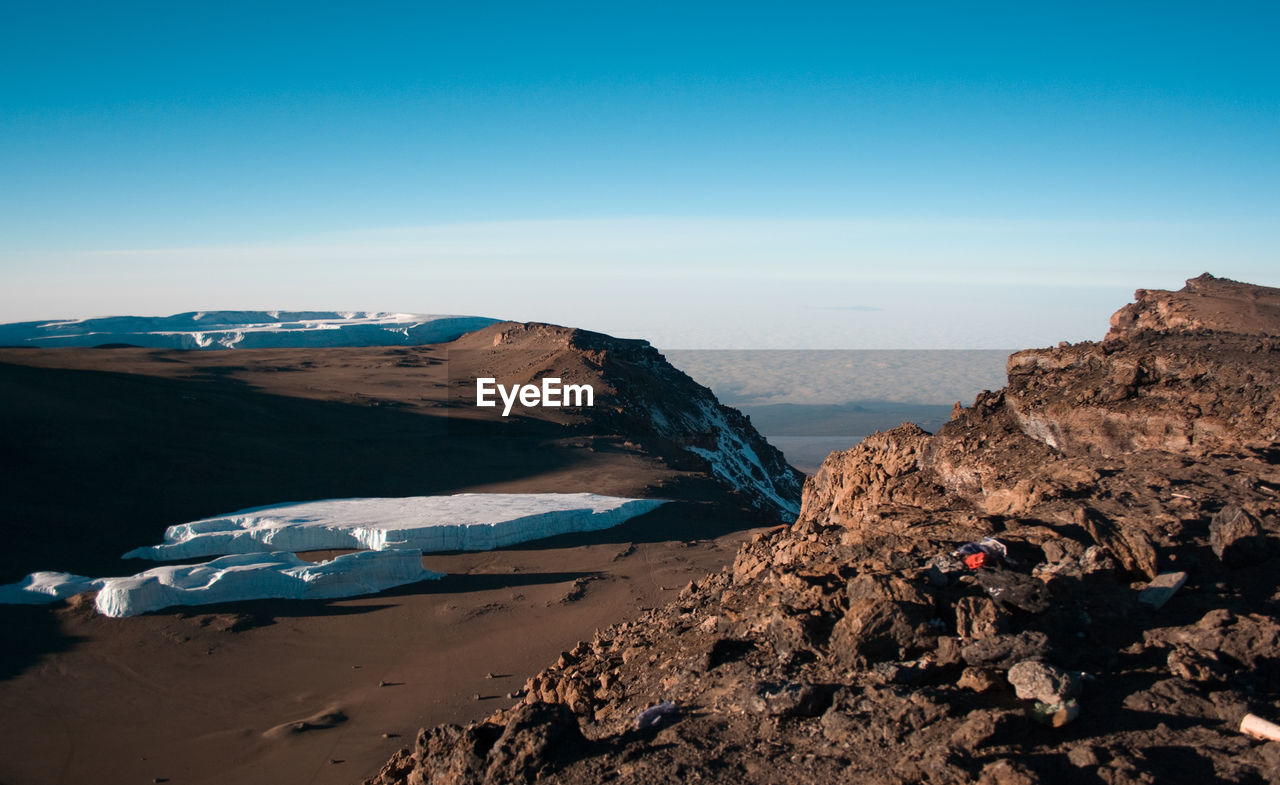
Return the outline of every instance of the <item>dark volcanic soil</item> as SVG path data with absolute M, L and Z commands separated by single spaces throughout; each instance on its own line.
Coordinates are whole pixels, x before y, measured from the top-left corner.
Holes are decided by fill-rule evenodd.
M 1280 744 L 1252 739 L 1237 730 L 1246 712 L 1280 722 L 1280 630 L 1275 572 L 1280 554 L 1280 313 L 1272 306 L 1280 292 L 1203 276 L 1179 292 L 1139 292 L 1137 304 L 1120 311 L 1105 342 L 1018 353 L 1009 360 L 1009 386 L 955 412 L 935 436 L 909 425 L 870 438 L 852 450 L 833 454 L 806 484 L 798 522 L 755 536 L 729 568 L 688 583 L 672 603 L 584 639 L 524 685 L 523 702 L 475 724 L 428 727 L 388 763 L 374 783 L 564 782 L 889 783 L 1124 783 L 1280 781 Z M 968 565 L 954 552 L 986 536 L 999 542 Z
M 174 783 L 352 783 L 370 775 L 421 726 L 476 719 L 515 702 L 506 698 L 546 662 L 594 630 L 667 602 L 689 579 L 729 562 L 748 532 L 731 532 L 725 520 L 717 538 L 707 510 L 691 507 L 656 520 L 647 516 L 589 538 L 567 537 L 497 552 L 426 557 L 427 567 L 451 573 L 445 580 L 412 585 L 371 597 L 312 602 L 267 601 L 178 609 L 122 619 L 105 619 L 86 609 L 9 608 L 7 635 L 12 642 L 37 623 L 50 625 L 66 649 L 46 655 L 0 684 L 0 730 L 5 740 L 0 758 L 0 783 L 147 783 L 160 776 Z M 347 718 L 331 728 L 291 730 L 293 724 L 337 709 Z
M 39 569 L 116 576 L 154 565 L 118 559 L 127 548 L 158 542 L 165 526 L 253 506 L 319 498 L 415 495 L 472 491 L 591 492 L 678 500 L 616 529 L 486 553 L 427 555 L 423 564 L 450 576 L 371 597 L 317 602 L 262 602 L 180 609 L 124 619 L 97 618 L 82 601 L 55 608 L 0 606 L 5 642 L 0 650 L 0 783 L 349 783 L 371 775 L 420 726 L 476 719 L 515 701 L 506 697 L 563 648 L 604 626 L 664 603 L 690 578 L 726 564 L 753 528 L 782 519 L 760 488 L 799 500 L 799 477 L 745 427 L 733 437 L 753 446 L 771 473 L 767 483 L 732 491 L 688 445 L 715 447 L 727 434 L 706 419 L 711 413 L 744 425 L 644 344 L 542 325 L 502 324 L 438 347 L 184 352 L 135 349 L 0 350 L 0 435 L 6 509 L 2 583 Z M 466 404 L 459 398 L 481 370 L 510 385 L 548 373 L 597 384 L 601 398 L 592 411 L 537 410 L 504 419 Z

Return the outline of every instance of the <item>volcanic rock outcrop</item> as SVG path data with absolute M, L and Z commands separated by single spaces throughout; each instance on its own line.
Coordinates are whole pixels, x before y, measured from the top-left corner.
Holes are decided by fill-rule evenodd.
M 1247 712 L 1280 720 L 1280 625 L 1275 621 L 1280 498 L 1275 310 L 1280 292 L 1204 276 L 1177 292 L 1144 292 L 1117 315 L 1106 341 L 1015 354 L 1006 390 L 984 393 L 932 436 L 910 424 L 869 438 L 852 450 L 832 454 L 807 484 L 797 522 L 759 535 L 742 549 L 732 567 L 689 584 L 670 605 L 597 633 L 527 682 L 515 705 L 471 726 L 424 730 L 371 783 L 595 782 L 872 783 L 1143 783 L 1195 781 L 1280 782 L 1280 744 L 1252 739 L 1237 730 Z
M 604 334 L 546 324 L 506 322 L 482 329 L 449 345 L 450 377 L 458 382 L 452 391 L 454 400 L 465 406 L 473 400 L 475 377 L 490 376 L 503 383 L 528 384 L 555 374 L 565 384 L 593 384 L 597 398 L 594 408 L 567 415 L 568 422 L 590 421 L 597 430 L 622 434 L 672 462 L 708 474 L 739 493 L 756 507 L 791 518 L 798 510 L 802 475 L 787 464 L 782 454 L 761 436 L 742 413 L 720 404 L 712 392 L 674 367 L 646 341 L 615 338 Z

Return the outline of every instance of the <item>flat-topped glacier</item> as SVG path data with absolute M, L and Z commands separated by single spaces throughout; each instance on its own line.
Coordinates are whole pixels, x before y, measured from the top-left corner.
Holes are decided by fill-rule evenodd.
M 91 346 L 120 343 L 153 348 L 196 349 L 416 345 L 451 341 L 468 332 L 474 331 L 499 321 L 488 317 L 370 312 L 306 311 L 210 311 L 184 313 L 163 317 L 115 316 L 81 319 L 25 322 L 0 325 L 0 345 L 20 345 L 50 347 Z
M 126 553 L 124 557 L 162 560 L 269 551 L 303 551 L 333 549 L 364 549 L 413 548 L 422 552 L 487 550 L 560 534 L 608 529 L 664 504 L 665 500 L 619 498 L 588 493 L 472 494 L 444 496 L 337 499 L 255 508 L 168 527 L 161 545 L 142 547 Z
M 420 551 L 413 549 L 392 549 L 345 554 L 324 562 L 310 563 L 290 553 L 241 554 L 226 556 L 201 564 L 160 566 L 130 576 L 92 579 L 65 573 L 38 572 L 17 583 L 0 587 L 0 603 L 50 603 L 84 591 L 97 590 L 96 607 L 101 614 L 112 617 L 130 616 L 177 605 L 185 606 L 270 598 L 295 599 L 324 599 L 377 593 L 396 586 L 443 577 L 422 567 Z
M 104 579 L 94 579 L 65 572 L 39 571 L 30 574 L 20 581 L 12 584 L 0 585 L 0 604 L 42 604 L 68 598 L 79 593 L 98 589 Z

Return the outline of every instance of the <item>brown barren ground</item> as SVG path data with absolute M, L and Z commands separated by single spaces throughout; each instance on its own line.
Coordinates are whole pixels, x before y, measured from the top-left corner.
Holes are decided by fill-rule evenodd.
M 664 603 L 692 578 L 726 564 L 760 518 L 743 515 L 706 476 L 562 412 L 543 420 L 483 418 L 449 403 L 445 347 L 174 352 L 137 349 L 0 350 L 0 397 L 8 510 L 1 580 L 10 582 L 35 569 L 57 569 L 93 575 L 126 574 L 151 565 L 117 558 L 127 548 L 157 542 L 166 525 L 251 506 L 303 499 L 489 491 L 582 491 L 680 500 L 612 531 L 556 538 L 501 551 L 424 556 L 424 564 L 449 576 L 376 596 L 318 602 L 263 601 L 171 610 L 123 620 L 97 617 L 82 602 L 50 608 L 0 606 L 7 639 L 0 662 L 0 783 L 350 783 L 371 775 L 422 726 L 476 719 L 514 701 L 506 698 L 564 648 L 604 627 Z

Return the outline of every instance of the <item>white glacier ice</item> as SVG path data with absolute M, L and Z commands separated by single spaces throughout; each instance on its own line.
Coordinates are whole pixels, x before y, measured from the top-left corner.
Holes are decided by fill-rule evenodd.
M 0 586 L 0 604 L 41 604 L 67 598 L 79 593 L 100 588 L 101 579 L 93 579 L 64 572 L 40 571 L 30 574 L 19 582 Z
M 269 551 L 302 551 L 332 549 L 364 549 L 413 548 L 422 552 L 487 550 L 560 534 L 608 529 L 666 503 L 657 499 L 633 499 L 585 493 L 508 494 L 471 494 L 446 496 L 338 499 L 256 508 L 168 527 L 161 545 L 141 547 L 126 553 L 124 557 L 162 560 Z
M 305 311 L 213 311 L 184 313 L 163 317 L 122 316 L 0 324 L 0 345 L 59 346 L 94 346 L 111 343 L 123 343 L 153 348 L 188 349 L 413 345 L 446 342 L 499 321 L 488 317 L 368 312 Z
M 196 605 L 267 598 L 310 599 L 343 597 L 374 593 L 399 585 L 443 577 L 422 567 L 423 551 L 486 550 L 558 534 L 606 529 L 664 504 L 666 500 L 621 498 L 585 493 L 549 494 L 464 494 L 428 497 L 341 499 L 264 507 L 170 527 L 163 544 L 133 550 L 125 558 L 179 559 L 226 554 L 202 564 L 160 566 L 127 577 L 89 578 L 62 572 L 35 572 L 18 582 L 0 587 L 0 603 L 46 603 L 96 589 L 98 612 L 112 617 L 129 616 L 176 605 Z M 310 563 L 288 551 L 362 548 L 324 562 Z
M 439 579 L 443 575 L 423 569 L 420 551 L 412 549 L 352 552 L 321 563 L 308 563 L 291 553 L 242 554 L 220 557 L 204 564 L 160 566 L 128 577 L 103 579 L 96 600 L 97 611 L 111 617 L 129 616 L 176 605 L 196 605 L 264 598 L 313 599 L 345 597 L 376 593 L 392 587 L 430 579 Z
M 222 557 L 203 564 L 159 566 L 131 576 L 91 579 L 66 573 L 38 572 L 17 583 L 0 587 L 0 602 L 31 604 L 62 599 L 84 591 L 97 590 L 96 607 L 101 614 L 112 617 L 131 616 L 176 605 L 199 605 L 264 598 L 313 599 L 345 597 L 376 593 L 395 586 L 443 577 L 422 567 L 420 551 L 410 549 L 352 552 L 321 563 L 307 562 L 290 553 L 244 554 Z

